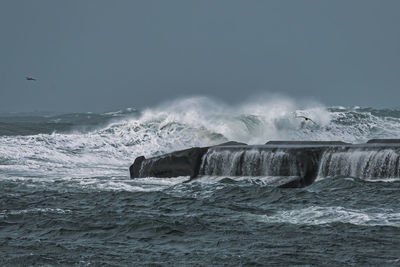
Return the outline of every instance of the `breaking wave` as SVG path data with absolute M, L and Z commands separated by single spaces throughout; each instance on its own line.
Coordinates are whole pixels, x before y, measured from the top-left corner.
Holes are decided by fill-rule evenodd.
M 289 223 L 297 225 L 316 225 L 338 223 L 347 223 L 356 225 L 379 226 L 387 226 L 400 227 L 400 213 L 393 212 L 393 210 L 385 210 L 381 212 L 378 212 L 366 210 L 354 210 L 338 206 L 332 207 L 326 207 L 313 206 L 295 210 L 287 210 L 279 211 L 273 215 L 251 215 L 261 221 L 267 223 Z
M 329 108 L 317 103 L 299 104 L 287 98 L 267 98 L 235 105 L 229 105 L 204 97 L 195 97 L 173 101 L 141 111 L 130 109 L 100 114 L 89 113 L 52 115 L 21 115 L 16 114 L 0 115 L 1 130 L 0 143 L 0 171 L 10 177 L 53 175 L 58 177 L 110 176 L 125 176 L 129 165 L 136 156 L 143 155 L 147 157 L 188 147 L 212 145 L 232 140 L 253 144 L 261 144 L 271 140 L 337 140 L 349 142 L 363 142 L 372 138 L 392 138 L 400 135 L 400 110 L 377 110 L 369 108 L 353 108 L 335 107 Z M 311 118 L 308 122 L 300 116 Z

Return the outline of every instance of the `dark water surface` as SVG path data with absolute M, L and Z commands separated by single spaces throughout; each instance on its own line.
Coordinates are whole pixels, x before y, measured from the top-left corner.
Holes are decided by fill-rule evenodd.
M 0 266 L 38 265 L 42 266 L 67 265 L 90 266 L 166 265 L 170 266 L 217 265 L 341 266 L 346 265 L 371 266 L 400 266 L 400 177 L 380 179 L 372 176 L 379 172 L 369 171 L 367 179 L 356 175 L 360 168 L 370 170 L 372 165 L 356 165 L 351 163 L 384 155 L 388 162 L 397 162 L 400 156 L 397 150 L 375 153 L 355 153 L 349 156 L 327 155 L 324 176 L 335 176 L 321 179 L 305 189 L 281 189 L 269 187 L 264 178 L 203 177 L 191 183 L 183 183 L 188 177 L 159 179 L 155 178 L 129 179 L 128 167 L 138 155 L 149 157 L 176 150 L 196 146 L 208 146 L 232 140 L 259 145 L 270 140 L 336 140 L 357 143 L 373 138 L 395 138 L 400 136 L 400 110 L 378 110 L 369 108 L 315 107 L 296 109 L 294 103 L 253 103 L 235 107 L 229 107 L 208 100 L 194 98 L 139 112 L 133 109 L 99 114 L 87 113 L 65 114 L 0 114 Z M 315 123 L 300 120 L 297 115 L 311 117 Z M 398 175 L 400 168 L 389 173 Z M 399 168 L 398 164 L 388 164 L 394 168 Z M 341 173 L 341 166 L 347 169 Z
M 280 189 L 264 186 L 262 181 L 249 179 L 236 182 L 228 178 L 214 183 L 200 181 L 187 184 L 164 185 L 153 192 L 149 186 L 148 191 L 99 190 L 88 187 L 80 187 L 72 182 L 48 183 L 26 182 L 6 180 L 0 182 L 0 207 L 8 207 L 0 212 L 1 263 L 9 265 L 43 265 L 47 264 L 86 265 L 126 265 L 139 264 L 182 265 L 320 265 L 383 265 L 392 266 L 400 264 L 400 210 L 398 194 L 400 182 L 366 182 L 361 180 L 340 178 L 322 180 L 307 188 L 299 189 Z M 126 181 L 129 185 L 134 186 L 134 182 Z

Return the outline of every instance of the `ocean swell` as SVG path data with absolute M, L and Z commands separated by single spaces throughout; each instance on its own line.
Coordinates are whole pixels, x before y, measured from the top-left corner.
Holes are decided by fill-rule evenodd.
M 363 142 L 372 138 L 392 138 L 400 135 L 400 111 L 392 110 L 376 110 L 369 108 L 350 108 L 336 107 L 328 108 L 316 103 L 300 104 L 287 98 L 267 98 L 235 105 L 229 105 L 204 97 L 194 97 L 167 102 L 154 108 L 149 108 L 140 112 L 133 109 L 99 114 L 88 113 L 82 114 L 68 114 L 52 116 L 46 115 L 37 115 L 30 123 L 37 121 L 48 126 L 59 123 L 68 124 L 68 129 L 55 127 L 50 134 L 47 127 L 45 132 L 40 132 L 40 129 L 33 129 L 31 134 L 7 135 L 0 136 L 0 171 L 10 177 L 53 175 L 59 177 L 72 176 L 76 177 L 111 176 L 127 176 L 127 168 L 135 157 L 143 154 L 147 157 L 195 146 L 208 146 L 232 140 L 253 144 L 261 144 L 271 140 L 337 140 L 349 142 Z M 0 116 L 0 122 L 9 123 L 17 122 L 23 125 L 29 118 L 16 115 Z M 308 122 L 302 116 L 312 118 Z

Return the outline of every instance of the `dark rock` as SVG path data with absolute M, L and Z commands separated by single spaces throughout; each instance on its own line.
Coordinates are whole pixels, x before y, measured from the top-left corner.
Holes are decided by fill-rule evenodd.
M 163 178 L 168 177 L 189 176 L 193 178 L 199 173 L 199 169 L 201 164 L 201 158 L 206 152 L 208 148 L 202 148 L 197 147 L 188 149 L 174 152 L 160 156 L 147 159 L 140 157 L 136 159 L 134 163 L 131 167 L 131 173 L 130 171 L 131 178 L 152 177 L 158 177 Z
M 379 143 L 377 144 L 382 143 L 386 143 L 395 144 L 400 143 L 400 139 L 372 139 L 368 141 L 367 142 L 367 143 L 372 144 Z
M 140 156 L 136 158 L 134 162 L 130 167 L 129 169 L 130 171 L 130 176 L 131 178 L 135 178 L 140 177 L 140 171 L 142 166 L 142 162 L 146 159 L 145 158 L 144 156 Z
M 286 184 L 280 186 L 278 187 L 285 188 L 293 188 L 304 187 L 312 184 L 316 179 L 318 174 L 319 166 L 322 155 L 325 150 L 324 148 L 301 148 L 303 149 L 289 150 L 289 153 L 294 153 L 296 158 L 297 168 L 299 171 L 299 178 Z
M 131 178 L 153 177 L 158 177 L 163 178 L 168 177 L 189 176 L 193 179 L 199 175 L 202 162 L 202 157 L 206 154 L 209 149 L 216 150 L 226 150 L 231 152 L 257 149 L 260 150 L 273 152 L 278 149 L 267 146 L 250 146 L 235 142 L 228 142 L 211 148 L 207 147 L 201 148 L 197 147 L 171 153 L 147 159 L 143 156 L 136 158 L 134 162 L 130 167 L 130 174 Z M 319 147 L 293 147 L 284 149 L 289 156 L 280 163 L 279 172 L 275 175 L 288 176 L 297 175 L 299 178 L 281 186 L 282 187 L 300 187 L 309 185 L 314 181 L 317 175 L 319 161 L 324 149 Z M 247 174 L 240 171 L 245 163 L 242 158 L 238 163 L 236 175 L 241 176 L 246 176 Z M 298 173 L 293 174 L 291 169 L 295 163 Z
M 327 146 L 332 145 L 348 145 L 351 143 L 347 143 L 340 141 L 269 141 L 265 144 L 268 145 L 323 145 Z
M 201 163 L 201 158 L 207 151 L 209 147 L 204 147 L 202 148 L 197 147 L 174 152 L 160 156 L 147 159 L 143 156 L 138 157 L 130 167 L 130 178 L 153 177 L 168 177 L 189 176 L 193 178 L 197 176 Z M 216 146 L 231 146 L 246 145 L 248 144 L 233 141 L 229 141 Z
M 400 154 L 400 139 L 372 139 L 366 144 L 360 144 L 354 145 L 338 141 L 271 141 L 264 145 L 248 145 L 233 141 L 210 147 L 196 147 L 167 154 L 147 159 L 143 156 L 136 158 L 130 169 L 130 178 L 153 177 L 166 177 L 189 176 L 193 178 L 204 175 L 215 175 L 220 176 L 230 174 L 226 176 L 244 176 L 255 177 L 267 174 L 273 177 L 278 177 L 278 181 L 274 186 L 287 188 L 308 186 L 314 182 L 320 169 L 324 173 L 329 173 L 330 167 L 329 163 L 330 159 L 326 155 L 337 153 L 347 154 L 356 151 L 374 151 L 378 154 L 390 147 L 399 153 L 392 155 L 393 159 L 389 162 L 400 162 L 396 155 Z M 373 177 L 398 177 L 398 163 L 390 167 L 395 171 L 382 170 L 376 167 Z M 380 163 L 376 162 L 368 162 L 367 166 Z M 324 165 L 320 166 L 324 154 Z M 265 167 L 271 168 L 265 173 Z M 261 166 L 267 162 L 268 166 Z M 201 165 L 206 166 L 200 170 Z M 367 173 L 372 173 L 369 169 Z
M 218 145 L 215 146 L 231 146 L 244 145 L 248 145 L 245 143 L 233 141 L 229 141 Z
M 199 176 L 244 176 L 254 177 L 266 175 L 280 177 L 279 181 L 274 182 L 275 185 L 281 187 L 303 187 L 309 185 L 314 182 L 318 174 L 319 163 L 323 153 L 327 147 L 299 146 L 285 147 L 279 148 L 266 145 L 260 145 L 258 146 L 218 146 L 210 148 L 202 160 L 204 165 Z M 230 161 L 235 163 L 231 166 Z M 263 166 L 266 162 L 268 166 Z M 269 159 L 268 164 L 265 160 Z

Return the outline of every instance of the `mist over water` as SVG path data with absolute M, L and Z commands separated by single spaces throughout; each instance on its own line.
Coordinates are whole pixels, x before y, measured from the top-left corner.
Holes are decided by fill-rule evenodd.
M 10 116 L 1 116 L 0 157 L 1 169 L 11 176 L 15 174 L 21 176 L 25 173 L 66 175 L 70 176 L 72 168 L 75 176 L 86 176 L 88 172 L 94 175 L 126 175 L 126 169 L 135 157 L 142 155 L 147 157 L 195 146 L 208 146 L 232 140 L 253 144 L 262 144 L 271 140 L 336 140 L 348 142 L 364 142 L 372 138 L 395 138 L 400 132 L 400 111 L 379 110 L 355 108 L 329 108 L 313 103 L 302 106 L 287 98 L 277 98 L 253 101 L 233 106 L 202 97 L 177 100 L 141 111 L 130 109 L 100 114 L 91 113 L 36 116 Z M 300 116 L 310 117 L 313 121 L 306 121 Z M 10 128 L 12 128 L 12 135 L 8 134 Z
M 182 183 L 190 177 L 129 179 L 128 168 L 135 158 L 142 155 L 149 157 L 189 147 L 214 145 L 232 140 L 252 144 L 262 144 L 271 140 L 330 140 L 361 143 L 373 138 L 398 138 L 400 133 L 400 110 L 390 110 L 354 107 L 329 107 L 313 102 L 298 102 L 292 99 L 280 97 L 260 97 L 254 100 L 232 105 L 204 97 L 194 97 L 167 102 L 155 107 L 142 110 L 131 108 L 114 112 L 100 113 L 48 114 L 0 114 L 0 225 L 5 230 L 1 232 L 3 262 L 9 264 L 109 264 L 123 258 L 122 264 L 142 263 L 221 264 L 263 264 L 267 263 L 310 264 L 310 258 L 318 264 L 371 263 L 395 264 L 399 262 L 398 254 L 400 218 L 398 195 L 399 179 L 363 179 L 387 171 L 374 169 L 371 164 L 394 166 L 386 178 L 398 176 L 396 151 L 378 152 L 387 156 L 387 161 L 380 162 L 374 153 L 356 152 L 353 157 L 370 159 L 371 165 L 346 164 L 348 155 L 326 154 L 320 172 L 323 178 L 308 188 L 287 190 L 268 187 L 270 180 L 259 177 L 229 177 L 229 169 L 203 169 L 206 174 L 221 173 L 221 177 L 207 176 L 190 183 Z M 274 169 L 258 170 L 248 166 L 246 173 L 274 175 Z M 381 261 L 370 255 L 371 248 L 382 255 Z M 348 247 L 356 248 L 356 257 L 349 252 Z M 264 155 L 264 159 L 280 158 L 276 155 Z M 218 155 L 208 155 L 216 159 L 221 160 Z M 336 168 L 324 168 L 329 163 Z M 337 243 L 345 246 L 339 250 Z M 293 246 L 299 251 L 293 253 Z M 250 152 L 248 162 L 252 162 Z M 312 119 L 306 121 L 302 116 Z

